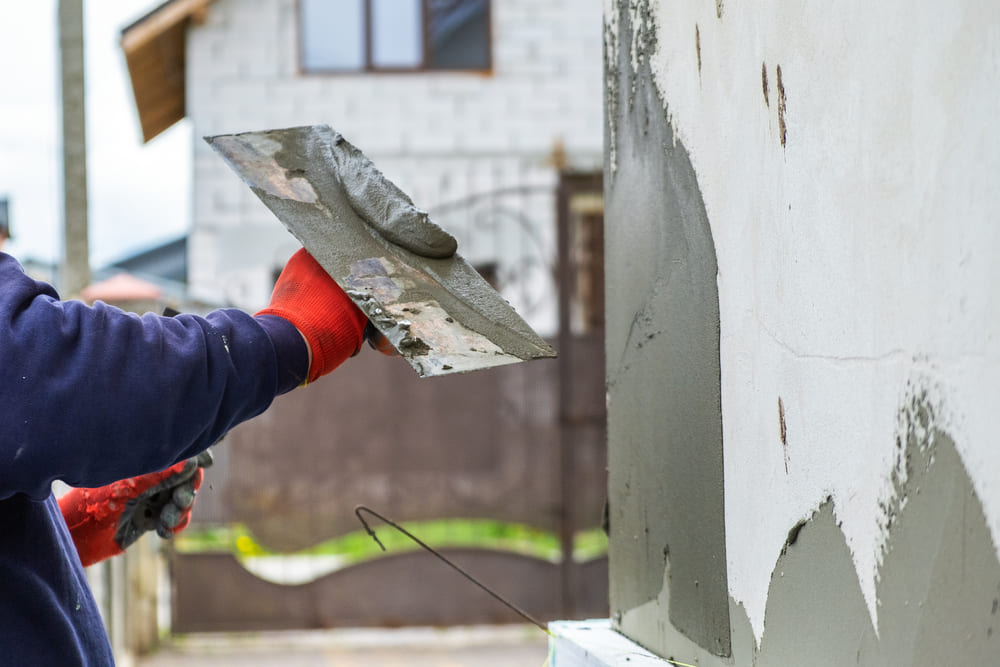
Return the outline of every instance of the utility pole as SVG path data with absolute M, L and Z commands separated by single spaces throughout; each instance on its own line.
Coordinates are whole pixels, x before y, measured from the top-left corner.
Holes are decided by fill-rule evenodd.
M 64 211 L 64 243 L 60 287 L 64 296 L 69 297 L 77 294 L 91 282 L 89 255 L 87 200 L 86 142 L 83 0 L 58 0 L 59 45 L 61 58 L 61 87 Z
M 10 232 L 8 199 L 5 197 L 0 199 L 0 249 L 1 251 L 5 242 L 10 239 Z

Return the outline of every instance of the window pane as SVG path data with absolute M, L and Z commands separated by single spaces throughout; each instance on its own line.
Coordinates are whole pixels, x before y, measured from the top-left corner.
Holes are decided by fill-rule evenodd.
M 427 67 L 431 69 L 481 69 L 486 70 L 490 68 L 489 37 L 489 14 L 490 4 L 488 0 L 430 0 L 428 22 L 429 38 Z
M 374 66 L 378 68 L 419 68 L 422 62 L 422 44 L 423 40 L 421 0 L 372 0 L 372 16 L 373 32 L 372 57 Z
M 303 68 L 307 70 L 321 70 L 325 69 L 352 70 L 364 69 L 365 61 L 364 38 L 364 0 L 300 0 L 300 24 L 302 43 Z

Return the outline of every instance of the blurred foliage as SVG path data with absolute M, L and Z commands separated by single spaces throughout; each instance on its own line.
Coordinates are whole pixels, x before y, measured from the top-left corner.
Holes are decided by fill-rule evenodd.
M 555 562 L 561 557 L 558 536 L 551 532 L 520 524 L 486 520 L 472 520 L 462 519 L 415 522 L 404 524 L 405 528 L 434 549 L 454 547 L 471 547 L 515 552 Z M 326 541 L 293 554 L 280 554 L 259 543 L 244 524 L 234 525 L 186 529 L 174 539 L 175 548 L 182 553 L 211 552 L 228 552 L 240 557 L 282 555 L 335 555 L 343 557 L 348 563 L 357 562 L 381 555 L 382 551 L 366 531 L 360 530 Z M 607 538 L 600 529 L 579 532 L 574 539 L 574 561 L 586 561 L 607 553 Z M 418 550 L 420 546 L 390 526 L 372 520 L 372 527 L 389 553 Z

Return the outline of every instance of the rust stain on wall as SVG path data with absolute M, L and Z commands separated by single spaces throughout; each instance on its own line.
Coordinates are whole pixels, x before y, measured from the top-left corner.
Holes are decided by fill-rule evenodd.
M 769 107 L 769 89 L 767 73 L 766 62 L 763 62 L 761 70 L 762 86 L 763 95 L 766 107 Z
M 783 83 L 781 66 L 779 64 L 776 69 L 776 83 L 778 94 L 777 107 L 778 105 L 778 118 L 780 143 L 784 148 L 786 145 L 786 136 L 787 130 L 785 117 L 786 113 L 786 97 L 785 88 Z
M 789 464 L 787 437 L 787 429 L 783 404 L 781 397 L 779 395 L 778 400 L 779 434 L 782 446 L 784 461 L 784 465 L 786 476 L 789 472 L 788 462 Z
M 697 64 L 699 76 L 701 75 L 702 63 L 700 45 L 700 33 L 698 25 L 696 23 L 695 28 L 695 44 L 696 48 Z

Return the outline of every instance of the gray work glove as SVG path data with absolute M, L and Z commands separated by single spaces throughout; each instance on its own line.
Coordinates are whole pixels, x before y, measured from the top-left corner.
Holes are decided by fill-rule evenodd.
M 207 450 L 197 456 L 161 471 L 118 481 L 102 487 L 71 489 L 59 499 L 59 506 L 82 563 L 85 567 L 121 553 L 146 532 L 154 529 L 161 537 L 169 537 L 184 528 L 188 523 L 194 498 L 203 478 L 202 469 L 211 465 L 211 456 Z
M 213 460 L 210 450 L 205 450 L 197 456 L 187 460 L 179 470 L 135 498 L 128 501 L 120 519 L 114 539 L 124 549 L 137 540 L 144 532 L 155 530 L 160 537 L 168 538 L 186 526 L 190 518 L 190 511 L 203 478 L 202 470 L 212 466 Z

